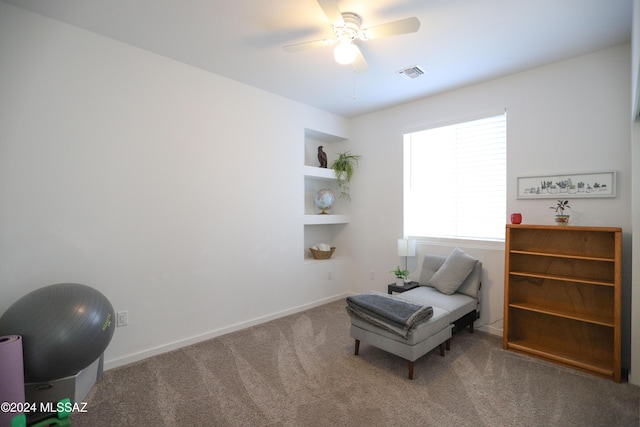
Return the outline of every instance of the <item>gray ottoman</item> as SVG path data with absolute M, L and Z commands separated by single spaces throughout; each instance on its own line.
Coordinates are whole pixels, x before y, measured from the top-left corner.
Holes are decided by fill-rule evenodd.
M 414 361 L 439 346 L 441 355 L 444 356 L 445 344 L 448 350 L 453 327 L 449 311 L 433 306 L 433 316 L 428 319 L 417 324 L 409 333 L 406 339 L 396 334 L 389 332 L 355 317 L 351 317 L 350 336 L 355 339 L 355 349 L 354 354 L 358 356 L 359 346 L 361 341 L 408 360 L 408 378 L 413 380 L 413 371 Z

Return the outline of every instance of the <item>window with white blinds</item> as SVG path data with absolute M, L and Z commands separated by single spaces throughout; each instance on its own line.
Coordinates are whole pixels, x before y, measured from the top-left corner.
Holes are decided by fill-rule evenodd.
M 500 115 L 404 134 L 404 235 L 411 236 L 488 240 L 504 240 L 506 209 L 506 113 Z

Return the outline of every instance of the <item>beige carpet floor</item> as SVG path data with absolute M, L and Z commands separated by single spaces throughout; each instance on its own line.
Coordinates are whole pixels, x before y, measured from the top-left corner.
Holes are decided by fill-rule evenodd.
M 88 413 L 72 414 L 72 426 L 439 426 L 526 426 L 635 427 L 640 425 L 640 388 L 626 383 L 621 384 L 504 350 L 499 337 L 480 332 L 461 331 L 453 337 L 450 351 L 442 358 L 437 349 L 415 362 L 415 380 L 407 380 L 407 361 L 362 343 L 359 356 L 353 356 L 353 340 L 349 336 L 349 320 L 344 301 L 339 301 L 105 372 L 87 397 Z

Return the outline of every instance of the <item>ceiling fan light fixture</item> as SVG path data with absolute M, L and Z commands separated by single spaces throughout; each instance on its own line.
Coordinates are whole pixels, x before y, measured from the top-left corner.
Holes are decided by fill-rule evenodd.
M 336 43 L 334 50 L 334 57 L 337 63 L 344 65 L 352 64 L 354 73 L 365 73 L 368 69 L 368 65 L 359 47 L 360 43 L 354 44 L 354 40 L 365 41 L 379 38 L 411 33 L 418 31 L 420 24 L 418 18 L 414 17 L 393 21 L 367 28 L 361 28 L 362 20 L 358 14 L 351 12 L 341 12 L 339 5 L 339 0 L 315 0 L 318 4 L 331 24 L 335 35 L 334 39 L 317 40 L 282 46 L 286 52 L 297 52 L 309 48 L 320 47 Z
M 344 65 L 352 64 L 356 58 L 358 51 L 357 47 L 351 43 L 351 40 L 347 40 L 345 41 L 341 41 L 334 49 L 334 57 L 337 63 Z

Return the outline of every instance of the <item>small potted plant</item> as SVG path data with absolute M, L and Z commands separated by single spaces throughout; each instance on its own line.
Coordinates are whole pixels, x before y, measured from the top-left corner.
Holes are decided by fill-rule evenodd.
M 570 215 L 564 215 L 564 208 L 570 208 L 568 200 L 558 200 L 557 205 L 549 208 L 551 209 L 555 209 L 556 213 L 555 217 L 555 221 L 557 225 L 567 225 L 569 220 Z
M 361 156 L 352 154 L 348 150 L 342 153 L 338 153 L 338 158 L 329 166 L 334 170 L 337 180 L 337 184 L 340 191 L 339 197 L 347 200 L 351 200 L 349 192 L 349 184 L 356 166 L 361 158 Z
M 409 282 L 408 277 L 410 273 L 409 270 L 405 269 L 401 269 L 398 265 L 395 269 L 390 271 L 390 272 L 394 274 L 396 278 L 396 285 L 399 286 L 403 286 L 405 282 Z

